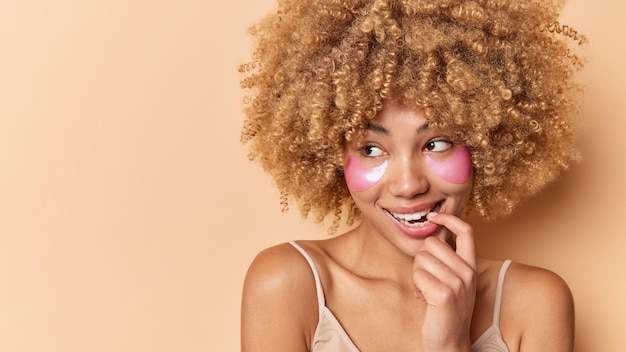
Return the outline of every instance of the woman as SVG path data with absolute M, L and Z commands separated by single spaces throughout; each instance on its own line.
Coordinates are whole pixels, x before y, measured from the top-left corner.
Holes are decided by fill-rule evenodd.
M 274 178 L 283 195 L 282 202 L 296 200 L 304 217 L 313 212 L 319 221 L 332 217 L 331 231 L 336 231 L 345 213 L 348 225 L 358 221 L 354 229 L 330 239 L 282 244 L 262 251 L 251 264 L 244 285 L 242 313 L 242 351 L 571 351 L 573 347 L 573 301 L 568 287 L 556 274 L 540 268 L 477 257 L 474 250 L 474 233 L 462 216 L 474 211 L 486 218 L 509 214 L 519 201 L 534 194 L 579 156 L 574 144 L 573 120 L 577 113 L 575 72 L 582 66 L 570 46 L 585 39 L 557 23 L 557 9 L 549 2 L 463 1 L 297 1 L 281 1 L 277 10 L 250 30 L 257 39 L 253 62 L 241 68 L 248 75 L 241 84 L 250 91 L 242 140 L 250 145 L 250 152 Z

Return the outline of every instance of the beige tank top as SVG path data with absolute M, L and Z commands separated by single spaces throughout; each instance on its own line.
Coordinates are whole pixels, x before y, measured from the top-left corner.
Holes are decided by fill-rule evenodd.
M 318 324 L 312 342 L 312 352 L 360 352 L 352 341 L 332 312 L 326 307 L 323 289 L 317 268 L 314 262 L 308 253 L 300 246 L 296 242 L 288 242 L 299 251 L 305 258 L 311 267 L 314 277 L 318 299 L 319 315 Z M 492 325 L 472 344 L 472 352 L 510 352 L 503 339 L 499 325 L 500 313 L 504 278 L 511 261 L 505 260 L 502 265 L 498 277 L 493 319 Z

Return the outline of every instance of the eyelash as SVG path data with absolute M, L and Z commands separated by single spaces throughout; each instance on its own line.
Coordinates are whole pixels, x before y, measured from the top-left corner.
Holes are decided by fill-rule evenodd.
M 436 153 L 445 151 L 449 149 L 453 146 L 453 143 L 451 141 L 443 139 L 435 139 L 437 140 L 432 140 L 428 142 L 424 148 L 426 150 L 430 152 L 434 152 Z M 434 145 L 432 149 L 428 149 L 428 146 L 432 144 L 438 143 L 439 142 L 446 143 L 448 147 L 443 150 L 433 150 L 437 147 L 435 146 Z
M 448 150 L 453 147 L 453 142 L 445 139 L 435 139 L 435 140 L 428 141 L 424 147 L 426 151 L 435 153 L 444 152 Z M 380 147 L 373 145 L 365 145 L 357 150 L 367 157 L 378 157 L 383 155 L 384 151 Z M 434 150 L 437 143 L 446 143 L 447 148 L 440 150 Z M 380 155 L 369 155 L 372 153 L 371 149 L 377 149 L 380 151 Z M 433 145 L 433 149 L 428 149 L 428 145 Z M 367 151 L 369 148 L 369 154 Z
M 382 155 L 384 153 L 381 148 L 378 147 L 373 145 L 364 145 L 363 147 L 359 148 L 359 151 L 364 155 L 368 157 L 377 157 Z M 374 148 L 380 150 L 381 154 L 381 155 L 377 155 L 373 156 L 368 154 L 366 151 L 368 149 L 372 149 Z M 371 151 L 370 152 L 371 154 Z

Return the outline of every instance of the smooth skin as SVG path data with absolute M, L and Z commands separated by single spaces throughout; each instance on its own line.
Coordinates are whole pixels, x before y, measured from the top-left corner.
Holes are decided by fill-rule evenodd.
M 371 189 L 351 193 L 363 216 L 360 224 L 349 232 L 326 240 L 297 242 L 311 255 L 319 270 L 327 306 L 337 318 L 360 351 L 471 351 L 471 345 L 492 323 L 497 277 L 502 262 L 475 256 L 474 234 L 470 225 L 459 217 L 469 198 L 472 181 L 459 185 L 449 183 L 430 172 L 423 161 L 426 155 L 443 159 L 455 149 L 439 131 L 428 129 L 422 113 L 388 103 L 372 122 L 373 127 L 366 134 L 366 148 L 348 143 L 345 154 L 359 156 L 364 163 L 379 164 L 381 160 L 389 160 L 389 166 L 383 178 Z M 242 352 L 310 351 L 318 319 L 318 306 L 313 274 L 304 257 L 288 243 L 263 250 L 251 264 L 244 283 L 241 332 Z M 510 266 L 505 279 L 500 325 L 505 342 L 511 352 L 572 351 L 574 327 L 572 296 L 566 284 L 555 274 L 546 270 L 515 263 Z M 433 208 L 427 219 L 437 225 L 435 231 L 424 237 L 408 236 L 389 212 L 419 211 L 424 205 Z M 448 244 L 454 237 L 456 250 Z

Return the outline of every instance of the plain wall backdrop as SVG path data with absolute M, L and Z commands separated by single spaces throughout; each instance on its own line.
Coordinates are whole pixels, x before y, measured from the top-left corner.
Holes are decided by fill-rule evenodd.
M 237 65 L 247 61 L 250 45 L 245 29 L 274 6 L 270 0 L 199 1 L 124 1 L 28 0 L 4 2 L 0 14 L 0 321 L 0 351 L 239 351 L 240 291 L 247 266 L 260 249 L 292 239 L 328 237 L 323 226 L 301 219 L 294 204 L 288 213 L 281 213 L 277 192 L 257 164 L 249 162 L 239 138 L 243 117 Z M 522 204 L 514 216 L 488 224 L 476 220 L 479 253 L 546 267 L 563 275 L 573 291 L 577 308 L 577 351 L 624 351 L 623 328 L 626 324 L 626 239 L 623 222 L 626 170 L 625 68 L 626 43 L 621 24 L 626 6 L 617 0 L 571 0 L 566 6 L 562 18 L 588 36 L 591 62 L 585 75 L 591 86 L 586 124 L 581 142 L 585 159 L 538 197 Z

